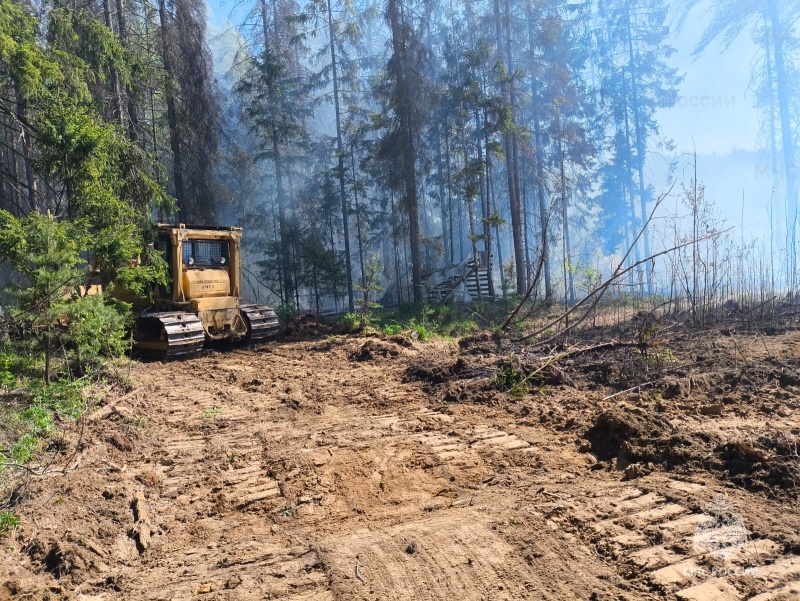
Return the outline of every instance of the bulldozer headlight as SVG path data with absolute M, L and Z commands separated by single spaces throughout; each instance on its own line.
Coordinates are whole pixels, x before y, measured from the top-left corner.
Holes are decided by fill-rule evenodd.
M 195 265 L 195 260 L 193 257 L 189 257 L 187 261 L 188 266 L 190 266 L 190 267 Z
M 221 266 L 226 264 L 226 258 L 224 257 L 220 257 L 219 261 Z

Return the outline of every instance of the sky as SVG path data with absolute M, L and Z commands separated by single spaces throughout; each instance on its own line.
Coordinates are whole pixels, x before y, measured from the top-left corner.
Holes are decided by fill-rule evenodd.
M 708 22 L 704 9 L 700 7 L 693 12 L 681 31 L 673 38 L 672 45 L 678 51 L 671 60 L 684 77 L 677 106 L 660 112 L 658 117 L 665 134 L 673 138 L 681 151 L 691 151 L 694 143 L 699 154 L 714 153 L 723 154 L 736 150 L 754 148 L 758 133 L 758 116 L 753 106 L 753 98 L 748 92 L 752 61 L 758 49 L 747 34 L 743 32 L 730 48 L 724 50 L 717 44 L 712 45 L 696 60 L 691 55 Z
M 681 31 L 675 33 L 671 44 L 677 51 L 671 61 L 685 78 L 679 89 L 679 100 L 675 107 L 659 111 L 657 115 L 664 136 L 674 141 L 680 167 L 675 176 L 679 185 L 690 185 L 694 172 L 692 154 L 696 149 L 698 156 L 698 180 L 705 185 L 706 198 L 715 204 L 718 212 L 727 225 L 737 229 L 737 237 L 748 239 L 766 235 L 769 230 L 770 210 L 773 193 L 768 154 L 756 151 L 759 134 L 759 118 L 750 89 L 751 71 L 758 49 L 746 29 L 728 49 L 715 42 L 698 58 L 691 56 L 709 21 L 705 2 L 693 11 Z M 667 187 L 668 170 L 653 165 L 652 179 L 657 192 Z M 781 209 L 774 206 L 774 219 L 780 219 Z

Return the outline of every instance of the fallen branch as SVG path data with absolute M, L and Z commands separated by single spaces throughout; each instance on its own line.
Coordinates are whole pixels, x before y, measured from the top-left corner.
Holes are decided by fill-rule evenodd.
M 687 242 L 657 253 L 638 261 L 623 269 L 625 263 L 633 252 L 639 241 L 654 218 L 656 211 L 673 190 L 675 183 L 657 199 L 648 218 L 642 226 L 632 243 L 614 271 L 608 279 L 592 291 L 582 300 L 550 322 L 530 334 L 514 340 L 514 342 L 525 342 L 545 332 L 554 326 L 569 318 L 574 313 L 594 299 L 585 314 L 576 321 L 569 325 L 558 334 L 537 343 L 545 344 L 581 324 L 590 316 L 612 284 L 621 277 L 640 266 L 653 261 L 659 257 L 712 238 L 717 237 L 726 231 L 714 232 L 702 237 Z M 530 291 L 520 302 L 504 325 L 505 329 L 530 296 Z
M 612 341 L 588 347 L 579 348 L 564 352 L 557 357 L 560 360 L 596 351 L 617 349 L 622 348 L 635 348 L 639 350 L 645 350 L 650 348 L 654 348 L 666 345 L 669 340 L 663 339 L 644 342 L 631 341 L 631 342 Z
M 26 400 L 31 398 L 31 393 L 25 390 L 21 389 L 17 389 L 0 394 L 0 398 L 5 399 L 3 400 L 10 399 L 8 400 L 15 399 Z
M 95 421 L 106 417 L 111 414 L 118 404 L 131 398 L 139 392 L 139 388 L 132 391 L 118 398 L 89 415 L 86 419 L 90 421 Z
M 611 283 L 618 277 L 618 273 L 628 258 L 632 253 L 654 216 L 656 211 L 664 200 L 671 192 L 675 184 L 673 183 L 669 190 L 658 198 L 647 220 L 640 229 L 638 233 L 609 280 L 608 280 L 589 294 L 577 304 L 563 314 L 556 320 L 530 335 L 521 339 L 523 341 L 533 337 L 545 331 L 562 320 L 567 318 L 576 310 L 587 302 L 590 298 L 599 293 L 599 297 L 587 312 L 583 319 L 594 309 Z M 511 315 L 516 315 L 529 296 L 525 296 Z
M 603 401 L 607 401 L 615 398 L 622 395 L 635 391 L 640 390 L 644 387 L 648 387 L 659 383 L 664 379 L 659 377 L 659 379 L 637 385 L 628 389 L 621 391 L 611 395 L 607 396 L 602 399 Z
M 135 522 L 133 533 L 136 535 L 139 548 L 142 553 L 150 546 L 151 541 L 152 525 L 150 521 L 148 509 L 143 491 L 137 491 L 131 506 L 133 511 Z

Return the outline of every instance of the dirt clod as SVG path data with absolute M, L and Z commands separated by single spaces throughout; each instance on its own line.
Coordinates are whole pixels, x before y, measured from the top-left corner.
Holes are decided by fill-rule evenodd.
M 132 440 L 128 437 L 120 433 L 116 432 L 108 437 L 108 442 L 120 451 L 127 453 L 134 451 L 134 444 Z
M 378 339 L 366 339 L 355 351 L 351 353 L 351 358 L 356 361 L 371 361 L 380 358 L 392 358 L 396 357 L 400 354 L 398 349 L 394 345 Z

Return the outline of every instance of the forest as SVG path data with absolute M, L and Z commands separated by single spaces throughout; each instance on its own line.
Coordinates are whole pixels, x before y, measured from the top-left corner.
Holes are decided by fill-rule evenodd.
M 800 108 L 800 0 L 115 0 L 0 0 L 0 599 L 91 600 L 483 601 L 487 600 L 774 601 L 800 598 L 800 285 L 797 245 Z
M 627 277 L 620 279 L 620 295 L 727 299 L 769 289 L 789 291 L 796 282 L 795 237 L 797 209 L 796 140 L 800 125 L 798 5 L 789 2 L 609 0 L 452 1 L 406 0 L 256 0 L 236 5 L 233 26 L 209 35 L 206 5 L 199 0 L 3 1 L 0 5 L 0 210 L 2 255 L 27 279 L 44 263 L 51 270 L 70 262 L 75 279 L 95 268 L 140 288 L 165 276 L 151 247 L 151 222 L 243 225 L 246 249 L 244 276 L 250 295 L 291 313 L 301 310 L 340 312 L 376 301 L 392 305 L 426 301 L 426 278 L 435 271 L 482 255 L 488 299 L 520 295 L 575 304 L 624 256 Z M 723 237 L 724 224 L 706 194 L 696 156 L 679 155 L 657 117 L 680 102 L 683 72 L 674 64 L 674 34 L 698 18 L 707 23 L 692 55 L 719 51 L 745 35 L 755 43 L 750 94 L 762 126 L 758 144 L 768 155 L 773 198 L 756 199 L 770 214 L 770 234 L 758 241 L 740 231 Z M 48 255 L 39 248 L 53 227 L 69 245 Z M 689 240 L 696 242 L 660 262 L 650 258 Z M 127 270 L 130 260 L 144 256 L 148 270 Z M 659 169 L 669 171 L 665 186 L 652 174 Z M 674 175 L 688 166 L 695 174 L 679 181 Z

